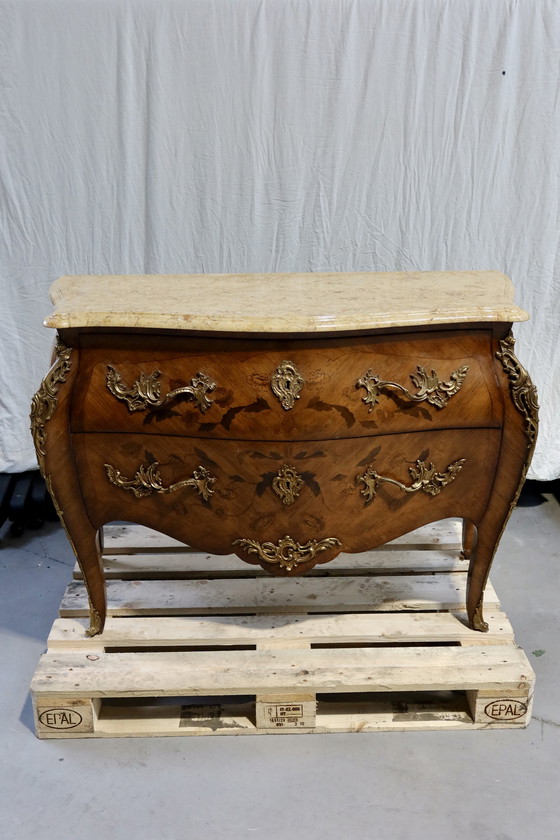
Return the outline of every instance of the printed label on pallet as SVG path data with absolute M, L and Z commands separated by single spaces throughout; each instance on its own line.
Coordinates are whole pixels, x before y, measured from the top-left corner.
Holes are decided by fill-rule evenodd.
M 514 700 L 510 698 L 505 698 L 492 701 L 486 705 L 484 710 L 485 714 L 493 720 L 507 722 L 517 720 L 525 715 L 528 709 L 526 704 L 518 700 Z
M 73 729 L 79 726 L 83 721 L 82 715 L 74 709 L 70 708 L 53 708 L 45 710 L 38 715 L 38 719 L 41 724 L 51 729 L 60 730 L 64 730 Z
M 293 704 L 291 705 L 272 705 L 267 707 L 267 714 L 270 722 L 279 725 L 289 723 L 297 725 L 303 716 L 303 704 Z

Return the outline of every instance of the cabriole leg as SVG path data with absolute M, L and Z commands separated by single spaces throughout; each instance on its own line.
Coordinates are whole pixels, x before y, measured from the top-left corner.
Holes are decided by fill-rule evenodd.
M 466 559 L 470 559 L 476 542 L 476 527 L 472 521 L 467 519 L 463 519 L 462 538 L 462 551 L 463 555 Z
M 69 417 L 71 391 L 78 367 L 79 351 L 58 340 L 53 364 L 33 398 L 31 408 L 31 429 L 39 466 L 59 517 L 83 572 L 90 603 L 90 626 L 86 634 L 93 635 L 102 632 L 106 614 L 106 595 L 101 553 L 101 534 L 90 522 L 83 500 L 74 462 Z
M 470 542 L 470 563 L 467 587 L 467 611 L 471 628 L 485 632 L 489 628 L 483 617 L 483 595 L 493 557 L 507 522 L 514 508 L 524 483 L 535 445 L 538 427 L 538 403 L 536 390 L 528 373 L 515 356 L 513 335 L 509 332 L 505 337 L 495 336 L 493 346 L 497 375 L 501 378 L 506 378 L 510 397 L 504 404 L 504 421 L 501 445 L 494 484 L 486 511 L 480 522 L 476 523 L 476 538 Z M 468 545 L 472 533 L 467 525 L 463 543 Z

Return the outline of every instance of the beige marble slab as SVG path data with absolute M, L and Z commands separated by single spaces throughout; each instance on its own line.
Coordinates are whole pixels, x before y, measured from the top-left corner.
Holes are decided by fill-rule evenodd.
M 529 316 L 515 304 L 512 281 L 500 272 L 482 271 L 446 272 L 339 273 L 206 275 L 97 275 L 60 277 L 51 288 L 51 299 L 56 309 L 45 321 L 45 325 L 56 329 L 107 327 L 246 332 L 251 333 L 309 333 L 370 329 L 418 325 L 491 321 L 524 321 Z

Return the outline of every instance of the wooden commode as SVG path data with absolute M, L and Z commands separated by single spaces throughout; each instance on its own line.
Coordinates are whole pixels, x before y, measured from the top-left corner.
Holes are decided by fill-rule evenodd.
M 486 630 L 482 612 L 483 591 L 494 552 L 525 477 L 537 434 L 537 392 L 513 351 L 512 323 L 528 318 L 514 303 L 511 280 L 496 272 L 339 273 L 335 274 L 86 276 L 60 278 L 50 290 L 55 310 L 45 323 L 59 331 L 55 361 L 33 400 L 31 420 L 38 461 L 85 578 L 90 601 L 90 635 L 102 632 L 107 608 L 100 541 L 103 525 L 119 519 L 143 524 L 212 554 L 233 554 L 276 575 L 299 575 L 343 552 L 362 553 L 425 524 L 448 517 L 463 518 L 463 549 L 470 561 L 466 608 L 472 629 Z

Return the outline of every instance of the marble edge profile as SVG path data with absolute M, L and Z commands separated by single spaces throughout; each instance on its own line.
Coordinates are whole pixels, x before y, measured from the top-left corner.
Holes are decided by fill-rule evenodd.
M 438 324 L 484 322 L 520 322 L 530 317 L 514 303 L 514 290 L 512 282 L 505 274 L 494 271 L 432 272 L 344 272 L 292 274 L 196 275 L 79 275 L 59 277 L 51 286 L 50 296 L 56 310 L 44 320 L 45 326 L 60 329 L 84 328 L 163 329 L 190 331 L 262 333 L 323 333 Z M 157 310 L 148 284 L 164 279 L 181 284 L 186 280 L 194 281 L 203 278 L 217 281 L 223 293 L 226 279 L 242 296 L 248 294 L 246 284 L 274 279 L 285 283 L 288 290 L 305 278 L 323 279 L 327 287 L 317 311 L 297 311 L 297 306 L 287 307 L 285 296 L 279 301 L 277 295 L 269 302 L 272 313 L 239 311 L 212 311 L 212 306 L 197 298 L 190 313 Z M 452 305 L 448 295 L 436 295 L 429 306 L 414 306 L 381 294 L 378 310 L 373 295 L 363 300 L 364 282 L 376 278 L 386 288 L 401 279 L 420 281 L 425 292 L 427 282 L 437 279 L 439 286 L 444 279 L 466 282 L 475 280 L 475 286 Z M 91 309 L 76 305 L 76 290 L 80 299 L 90 283 L 135 279 L 138 286 L 146 285 L 147 310 L 127 311 L 121 308 L 96 310 L 97 294 L 93 294 Z M 341 312 L 337 305 L 347 288 L 339 285 L 348 278 L 356 280 L 352 290 L 356 299 L 349 307 L 347 299 Z M 483 280 L 489 294 L 482 294 L 476 282 Z M 332 308 L 327 304 L 332 291 Z
M 268 318 L 245 316 L 180 315 L 171 313 L 97 312 L 56 312 L 47 317 L 43 322 L 46 327 L 60 329 L 113 327 L 135 329 L 166 329 L 220 332 L 270 333 L 333 332 L 347 330 L 362 330 L 436 324 L 487 322 L 521 322 L 529 319 L 529 314 L 513 304 L 509 307 L 459 309 L 409 313 L 371 313 L 368 318 L 355 315 L 337 318 L 315 318 L 307 316 L 277 316 Z

